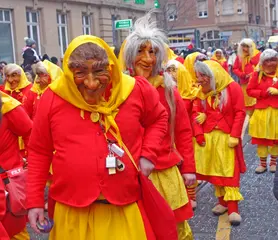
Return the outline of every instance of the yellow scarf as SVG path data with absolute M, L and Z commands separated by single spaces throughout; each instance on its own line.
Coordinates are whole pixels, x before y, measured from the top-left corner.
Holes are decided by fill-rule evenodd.
M 20 92 L 20 90 L 26 87 L 32 83 L 30 82 L 29 82 L 23 70 L 20 66 L 17 65 L 18 69 L 19 67 L 21 71 L 20 80 L 18 86 L 14 89 L 12 90 L 10 87 L 10 85 L 8 81 L 6 81 L 5 85 L 5 89 L 6 91 L 15 92 L 13 91 L 17 92 Z M 15 63 L 14 65 L 16 65 Z
M 150 84 L 156 88 L 160 87 L 160 86 L 164 88 L 165 87 L 164 84 L 164 80 L 163 76 L 159 75 L 152 77 L 149 79 L 147 80 L 151 83 Z
M 169 49 L 171 48 L 167 45 L 165 45 L 166 50 L 168 58 L 168 60 L 174 60 L 179 56 L 176 55 L 172 49 Z
M 45 60 L 44 59 L 43 64 L 48 74 L 50 75 L 51 83 L 59 78 L 63 73 L 63 72 L 60 67 L 47 60 Z M 31 91 L 32 91 L 38 94 L 38 96 L 40 96 L 45 92 L 48 87 L 41 89 L 40 85 L 37 82 L 36 84 L 36 79 L 31 89 Z
M 208 65 L 214 76 L 215 82 L 215 90 L 212 91 L 206 94 L 205 94 L 201 91 L 199 91 L 198 96 L 201 100 L 203 100 L 207 99 L 208 104 L 211 106 L 215 109 L 217 108 L 220 102 L 220 99 L 219 99 L 221 91 L 223 91 L 228 85 L 234 81 L 231 77 L 219 64 L 214 61 L 210 60 L 207 60 L 203 62 Z M 212 104 L 212 97 L 216 97 L 215 98 L 213 105 L 213 107 Z
M 263 76 L 271 77 L 273 80 L 273 78 L 277 78 L 278 76 L 278 67 L 276 70 L 275 74 L 267 74 L 267 73 L 263 71 L 262 66 L 259 66 L 259 73 L 258 82 L 260 83 Z
M 223 63 L 227 61 L 225 57 L 224 57 L 222 52 L 222 56 L 220 60 L 216 57 L 216 53 L 218 49 L 219 50 L 218 48 L 217 50 L 215 50 L 211 58 L 211 60 L 213 60 L 219 62 L 222 66 Z
M 2 102 L 2 106 L 1 111 L 3 115 L 11 111 L 17 107 L 17 106 L 21 105 L 21 103 L 7 94 L 1 91 L 0 90 L 0 94 Z
M 193 84 L 195 84 L 197 81 L 196 72 L 195 74 L 194 65 L 197 57 L 200 53 L 199 52 L 195 52 L 195 53 L 190 54 L 185 58 L 184 65 L 186 69 L 190 74 L 192 79 Z
M 84 35 L 76 38 L 71 42 L 66 51 L 64 56 L 63 63 L 64 74 L 60 78 L 58 81 L 55 81 L 51 84 L 49 86 L 51 90 L 65 100 L 81 110 L 81 115 L 84 110 L 91 112 L 91 118 L 93 122 L 99 121 L 99 114 L 102 114 L 104 117 L 105 129 L 107 133 L 110 127 L 114 128 L 117 134 L 117 138 L 121 140 L 120 131 L 115 121 L 119 106 L 126 100 L 132 91 L 134 87 L 135 83 L 135 79 L 121 73 L 116 57 L 113 52 L 110 48 L 108 44 L 101 39 L 97 37 L 88 35 Z M 73 51 L 78 47 L 85 43 L 93 43 L 104 49 L 106 52 L 109 60 L 109 64 L 111 69 L 111 78 L 112 84 L 111 95 L 108 101 L 103 100 L 97 105 L 91 105 L 86 102 L 83 98 L 76 85 L 74 82 L 73 74 L 68 67 L 69 59 Z M 121 144 L 121 141 L 118 143 Z
M 253 57 L 254 57 L 259 53 L 260 53 L 259 49 L 258 51 L 254 42 L 252 42 L 253 54 L 251 55 L 247 55 L 243 56 L 242 60 L 241 58 L 242 64 L 242 70 L 244 73 L 245 67 L 249 62 L 250 62 Z
M 123 72 L 127 70 L 126 67 L 126 65 L 124 59 L 124 49 L 126 44 L 126 40 L 125 39 L 123 43 L 122 43 L 118 57 L 118 61 L 120 68 L 121 71 Z

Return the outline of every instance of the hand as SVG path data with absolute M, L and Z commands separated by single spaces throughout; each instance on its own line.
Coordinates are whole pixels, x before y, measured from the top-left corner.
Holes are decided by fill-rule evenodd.
M 267 91 L 270 95 L 278 95 L 278 89 L 271 87 L 269 87 Z
M 36 224 L 36 223 L 38 219 L 41 225 L 46 225 L 47 223 L 46 221 L 45 223 L 44 210 L 43 208 L 33 208 L 28 211 L 28 220 L 29 218 L 30 225 L 35 232 L 37 233 L 41 233 L 37 227 Z
M 205 113 L 199 112 L 198 111 L 198 116 L 195 118 L 197 122 L 198 123 L 202 125 L 205 121 L 207 117 Z
M 194 184 L 196 181 L 196 175 L 191 173 L 186 173 L 188 174 L 182 174 L 182 176 L 184 180 L 186 186 L 190 186 Z
M 236 147 L 239 143 L 239 138 L 229 137 L 228 145 L 231 149 L 232 148 Z
M 203 134 L 199 134 L 201 135 L 198 135 L 195 137 L 197 142 L 200 146 L 205 146 L 206 145 L 205 138 Z
M 250 73 L 246 75 L 245 78 L 248 79 L 252 76 L 252 73 Z
M 154 164 L 150 161 L 143 157 L 141 157 L 139 161 L 140 163 L 140 167 L 142 174 L 146 176 L 147 178 L 150 175 L 154 168 Z

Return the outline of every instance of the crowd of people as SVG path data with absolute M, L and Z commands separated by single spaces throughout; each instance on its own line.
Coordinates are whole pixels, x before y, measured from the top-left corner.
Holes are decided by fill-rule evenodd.
M 49 239 L 150 240 L 193 240 L 194 236 L 188 223 L 197 207 L 196 189 L 199 181 L 206 181 L 214 185 L 217 201 L 211 213 L 218 216 L 227 212 L 230 224 L 237 227 L 242 221 L 238 203 L 244 199 L 240 191 L 240 177 L 246 170 L 242 145 L 242 140 L 248 125 L 253 144 L 257 145 L 259 161 L 256 173 L 261 174 L 268 170 L 275 174 L 278 152 L 278 53 L 270 48 L 260 53 L 252 39 L 244 39 L 234 46 L 234 52 L 228 60 L 221 48 L 209 53 L 193 52 L 184 58 L 175 54 L 167 44 L 167 36 L 156 25 L 148 14 L 136 21 L 132 31 L 123 43 L 117 57 L 109 45 L 102 39 L 91 35 L 79 36 L 72 40 L 64 55 L 62 69 L 57 64 L 57 59 L 45 56 L 42 60 L 36 52 L 33 39 L 26 39 L 26 47 L 23 51 L 23 65 L 0 62 L 0 72 L 3 83 L 0 87 L 1 102 L 0 148 L 0 239 L 30 239 L 26 227 L 27 221 L 35 233 L 49 233 Z M 278 174 L 274 194 L 278 200 Z M 47 201 L 44 192 L 49 188 Z M 269 169 L 267 159 L 270 154 Z

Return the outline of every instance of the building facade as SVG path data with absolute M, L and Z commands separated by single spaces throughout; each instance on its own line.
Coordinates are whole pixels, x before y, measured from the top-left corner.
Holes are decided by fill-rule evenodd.
M 187 45 L 191 42 L 195 43 L 198 47 L 205 48 L 210 46 L 215 47 L 227 47 L 245 37 L 250 37 L 257 43 L 267 42 L 269 36 L 273 35 L 276 30 L 276 0 L 169 0 L 165 1 L 160 13 L 164 16 L 164 24 L 168 33 L 171 47 L 176 48 Z
M 30 37 L 37 41 L 37 50 L 40 55 L 47 54 L 51 57 L 54 56 L 61 59 L 70 41 L 75 37 L 84 34 L 90 34 L 98 36 L 102 38 L 111 46 L 119 46 L 129 33 L 129 29 L 117 30 L 115 27 L 115 20 L 131 19 L 135 20 L 151 9 L 155 5 L 153 0 L 144 1 L 140 0 L 0 0 L 0 59 L 9 62 L 13 62 L 22 63 L 22 48 L 25 46 L 24 37 Z

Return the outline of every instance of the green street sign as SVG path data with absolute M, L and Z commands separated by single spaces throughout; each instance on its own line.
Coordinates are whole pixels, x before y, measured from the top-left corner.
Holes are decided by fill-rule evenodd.
M 135 0 L 135 4 L 145 4 L 145 0 Z
M 124 20 L 116 20 L 115 23 L 115 28 L 116 30 L 123 29 L 128 29 L 132 28 L 132 19 L 126 19 Z

